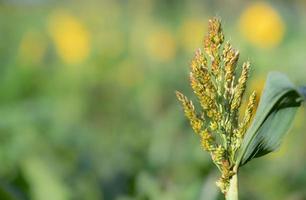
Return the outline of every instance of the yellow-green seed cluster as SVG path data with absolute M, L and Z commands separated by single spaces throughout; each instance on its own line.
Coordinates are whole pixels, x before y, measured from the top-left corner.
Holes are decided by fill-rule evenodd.
M 204 150 L 210 153 L 213 161 L 221 172 L 221 176 L 217 183 L 223 193 L 227 192 L 229 185 L 229 181 L 234 174 L 235 158 L 237 151 L 241 145 L 242 140 L 251 120 L 255 106 L 256 96 L 254 92 L 250 95 L 243 119 L 239 121 L 239 109 L 246 89 L 246 85 L 249 74 L 250 64 L 249 62 L 244 63 L 238 80 L 236 78 L 238 69 L 237 64 L 239 57 L 239 52 L 233 48 L 229 42 L 224 43 L 224 37 L 219 19 L 215 18 L 209 20 L 208 33 L 204 40 L 204 53 L 200 48 L 196 51 L 191 63 L 190 84 L 201 106 L 201 112 L 196 113 L 194 105 L 190 100 L 180 92 L 176 92 L 177 97 L 183 107 L 186 117 L 188 118 L 193 129 L 201 139 L 201 145 Z

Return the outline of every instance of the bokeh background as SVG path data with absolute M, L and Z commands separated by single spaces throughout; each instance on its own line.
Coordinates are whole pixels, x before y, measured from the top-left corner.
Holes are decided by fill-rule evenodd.
M 206 33 L 208 19 L 215 15 L 222 18 L 225 35 L 241 53 L 241 61 L 250 60 L 253 68 L 249 89 L 262 90 L 267 73 L 274 70 L 285 72 L 297 84 L 306 84 L 306 2 L 302 0 L 253 1 L 233 0 L 226 1 L 220 0 L 195 1 L 179 0 L 101 0 L 80 1 L 32 0 L 0 0 L 0 199 L 5 200 L 135 200 L 209 200 L 222 199 L 214 185 L 217 173 L 207 154 L 201 150 L 198 139 L 189 126 L 175 97 L 174 91 L 179 90 L 194 97 L 188 83 L 188 67 L 195 49 L 202 46 L 203 37 Z M 253 161 L 240 170 L 240 194 L 242 200 L 306 200 L 306 135 L 305 110 L 301 108 L 291 131 L 278 152 Z

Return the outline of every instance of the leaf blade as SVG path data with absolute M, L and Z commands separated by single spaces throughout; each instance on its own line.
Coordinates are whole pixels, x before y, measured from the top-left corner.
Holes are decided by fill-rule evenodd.
M 253 158 L 262 156 L 275 150 L 279 145 L 283 137 L 288 131 L 293 120 L 296 112 L 301 103 L 301 95 L 292 83 L 288 79 L 285 75 L 277 72 L 271 72 L 268 76 L 265 88 L 261 97 L 258 108 L 253 121 L 247 132 L 237 156 L 236 165 L 241 166 L 245 164 Z

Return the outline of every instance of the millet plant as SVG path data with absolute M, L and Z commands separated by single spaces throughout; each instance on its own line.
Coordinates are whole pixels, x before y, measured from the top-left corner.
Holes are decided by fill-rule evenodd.
M 217 17 L 209 20 L 208 33 L 204 39 L 204 46 L 203 50 L 199 49 L 195 52 L 195 55 L 191 62 L 190 73 L 190 84 L 201 106 L 201 110 L 196 110 L 193 102 L 181 93 L 176 91 L 176 96 L 181 103 L 186 116 L 189 120 L 192 128 L 196 134 L 200 137 L 202 148 L 211 155 L 212 160 L 222 175 L 216 183 L 227 200 L 238 200 L 238 172 L 239 168 L 254 158 L 262 156 L 275 150 L 279 145 L 282 138 L 289 129 L 298 108 L 304 99 L 305 88 L 296 88 L 283 74 L 276 72 L 269 73 L 257 109 L 256 94 L 254 91 L 248 98 L 246 108 L 242 117 L 240 117 L 240 110 L 247 84 L 250 68 L 250 62 L 243 63 L 241 68 L 238 66 L 239 52 L 233 48 L 229 42 L 224 42 L 224 37 L 220 21 Z

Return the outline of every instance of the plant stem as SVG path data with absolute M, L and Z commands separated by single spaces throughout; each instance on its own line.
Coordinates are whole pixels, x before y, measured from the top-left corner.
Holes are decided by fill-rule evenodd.
M 234 174 L 230 181 L 230 186 L 228 191 L 225 197 L 226 199 L 227 200 L 238 200 L 238 173 L 235 173 L 235 176 Z

